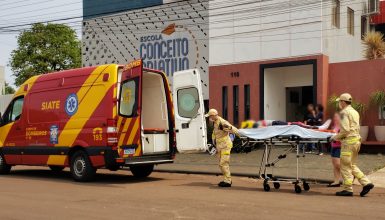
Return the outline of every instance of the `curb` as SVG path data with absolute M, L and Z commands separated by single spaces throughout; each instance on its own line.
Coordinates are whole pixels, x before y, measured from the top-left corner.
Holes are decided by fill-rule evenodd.
M 222 174 L 218 172 L 200 171 L 192 171 L 180 170 L 160 169 L 162 170 L 155 169 L 154 172 L 162 173 L 166 173 L 185 174 L 206 175 L 213 175 L 218 176 L 222 175 Z M 311 183 L 327 184 L 333 181 L 330 180 L 324 179 L 323 179 L 303 178 L 301 178 Z M 233 175 L 232 176 L 244 177 L 251 178 L 258 178 L 258 175 L 249 173 L 239 173 L 235 172 L 231 174 Z M 296 177 L 280 176 L 274 176 L 280 179 L 292 179 Z

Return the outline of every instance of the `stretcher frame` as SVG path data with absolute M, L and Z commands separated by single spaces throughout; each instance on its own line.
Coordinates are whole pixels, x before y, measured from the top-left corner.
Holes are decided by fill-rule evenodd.
M 310 191 L 310 186 L 306 179 L 300 177 L 300 157 L 305 158 L 305 147 L 300 151 L 300 145 L 313 144 L 325 144 L 330 142 L 329 139 L 307 139 L 296 136 L 284 137 L 286 136 L 278 136 L 273 138 L 265 139 L 259 139 L 257 140 L 246 137 L 241 137 L 242 142 L 242 146 L 246 146 L 250 143 L 258 143 L 264 145 L 264 152 L 261 160 L 259 172 L 257 178 L 263 180 L 263 188 L 266 192 L 270 191 L 270 187 L 269 183 L 273 183 L 275 189 L 280 189 L 280 183 L 288 183 L 294 185 L 294 190 L 297 194 L 302 192 L 302 188 L 306 191 Z M 272 175 L 274 173 L 268 174 L 268 168 L 274 168 L 275 164 L 281 160 L 286 158 L 288 153 L 294 152 L 295 150 L 296 156 L 296 178 L 278 178 Z M 284 153 L 279 155 L 275 160 L 271 160 L 270 157 L 273 148 L 278 145 L 285 146 L 290 146 Z

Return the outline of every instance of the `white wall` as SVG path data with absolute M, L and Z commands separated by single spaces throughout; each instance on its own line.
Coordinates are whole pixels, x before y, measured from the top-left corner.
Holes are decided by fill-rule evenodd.
M 358 60 L 362 59 L 361 30 L 361 16 L 365 9 L 367 0 L 341 0 L 341 29 L 331 27 L 332 9 L 332 0 L 283 0 L 257 1 L 247 4 L 242 1 L 224 2 L 220 0 L 214 0 L 209 3 L 210 29 L 210 65 L 218 65 L 265 60 L 321 54 L 328 55 L 331 63 L 338 62 Z M 347 7 L 351 7 L 355 12 L 355 36 L 347 34 Z
M 340 28 L 336 28 L 336 27 L 332 25 L 332 13 L 331 0 L 323 0 L 324 9 L 323 12 L 323 48 L 324 54 L 329 56 L 329 62 L 332 63 L 361 60 L 364 58 L 362 54 L 363 48 L 361 41 L 361 17 L 366 11 L 367 0 L 341 0 L 340 19 Z M 347 13 L 348 7 L 354 10 L 355 17 L 354 22 L 354 36 L 349 34 L 347 29 L 348 25 Z
M 302 65 L 300 66 L 275 68 L 265 69 L 264 76 L 264 107 L 265 119 L 274 120 L 279 120 L 286 121 L 286 87 L 294 87 L 313 86 L 313 65 Z
M 322 22 L 321 18 L 322 10 L 322 0 L 309 0 L 305 1 L 283 0 L 259 1 L 247 4 L 242 2 L 236 1 L 223 3 L 221 0 L 212 0 L 209 5 L 210 27 L 210 65 L 219 65 L 229 63 L 249 62 L 259 60 L 265 60 L 297 56 L 302 56 L 306 54 L 319 54 L 322 50 L 321 35 L 322 37 Z

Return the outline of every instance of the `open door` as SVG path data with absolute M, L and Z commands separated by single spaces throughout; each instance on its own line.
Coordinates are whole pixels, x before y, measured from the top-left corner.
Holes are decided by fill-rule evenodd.
M 204 115 L 204 107 L 202 91 L 201 79 L 199 71 L 195 69 L 175 72 L 173 78 L 173 96 L 175 115 L 176 138 L 177 148 L 180 153 L 189 152 L 203 152 L 207 150 L 207 136 L 206 121 Z

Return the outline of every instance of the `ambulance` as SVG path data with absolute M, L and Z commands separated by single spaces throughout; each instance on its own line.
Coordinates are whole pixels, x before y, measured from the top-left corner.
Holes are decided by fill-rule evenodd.
M 2 116 L 0 126 L 0 174 L 8 174 L 14 165 L 48 166 L 52 171 L 58 172 L 69 166 L 74 181 L 89 181 L 93 179 L 98 168 L 105 168 L 114 171 L 127 166 L 135 177 L 146 177 L 150 175 L 157 164 L 172 163 L 176 152 L 194 152 L 207 150 L 206 126 L 200 75 L 198 70 L 188 70 L 174 73 L 172 91 L 170 89 L 167 77 L 160 71 L 144 68 L 141 59 L 125 65 L 113 64 L 82 68 L 35 76 L 27 80 L 19 89 Z

